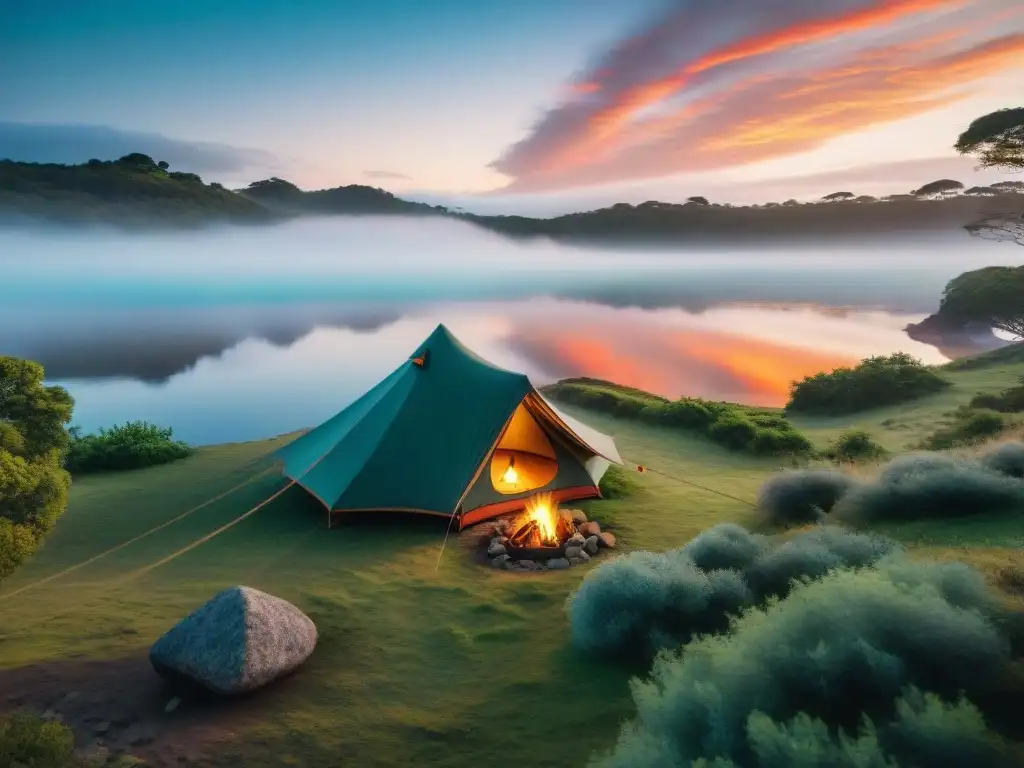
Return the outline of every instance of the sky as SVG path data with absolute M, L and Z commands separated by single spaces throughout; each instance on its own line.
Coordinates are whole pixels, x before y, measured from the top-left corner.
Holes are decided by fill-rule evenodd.
M 69 163 L 139 150 L 233 187 L 276 174 L 308 190 L 356 183 L 380 186 L 403 196 L 488 212 L 541 213 L 652 199 L 678 201 L 695 194 L 732 203 L 815 197 L 845 187 L 858 194 L 902 193 L 933 179 L 952 176 L 972 185 L 1002 178 L 953 153 L 950 145 L 975 117 L 1024 102 L 1024 5 L 1017 0 L 426 0 L 89 0 L 0 1 L 0 71 L 17 73 L 0 79 L 0 157 Z

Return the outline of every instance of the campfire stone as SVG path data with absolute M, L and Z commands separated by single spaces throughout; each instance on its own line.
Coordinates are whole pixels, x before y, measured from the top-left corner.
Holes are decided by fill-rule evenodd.
M 602 547 L 609 548 L 615 548 L 616 544 L 616 539 L 614 535 L 608 532 L 602 532 L 597 535 L 598 542 Z
M 571 568 L 571 564 L 568 559 L 562 558 L 553 558 L 547 561 L 547 568 L 554 570 L 559 570 Z
M 487 551 L 488 556 L 495 557 L 506 554 L 507 550 L 504 544 L 495 541 L 491 543 Z
M 582 547 L 578 546 L 567 546 L 564 553 L 566 559 L 567 559 L 571 562 L 575 558 L 579 558 L 584 551 Z
M 533 560 L 525 559 L 527 560 L 520 560 L 519 565 L 523 570 L 527 570 L 531 571 L 537 569 L 537 563 Z
M 586 538 L 584 548 L 587 553 L 591 555 L 595 555 L 598 553 L 599 545 L 599 541 L 598 536 L 592 535 Z
M 566 542 L 566 547 L 583 547 L 585 543 L 585 537 L 579 533 L 574 533 Z
M 185 680 L 217 693 L 231 695 L 254 690 L 296 669 L 313 653 L 317 639 L 317 628 L 304 613 L 287 601 L 246 586 L 236 586 L 223 591 L 173 627 L 153 644 L 149 654 L 154 669 L 162 676 L 177 681 Z
M 581 524 L 586 523 L 588 519 L 586 514 L 582 510 L 574 509 L 571 512 L 571 517 L 574 523 L 578 525 Z
M 600 526 L 596 521 L 589 521 L 579 525 L 579 534 L 584 538 L 601 533 Z
M 503 552 L 495 557 L 491 561 L 491 565 L 496 568 L 500 569 L 506 567 L 506 565 L 511 559 L 509 555 L 505 553 L 503 547 Z
M 590 556 L 584 551 L 580 549 L 580 554 L 577 556 L 567 558 L 571 564 L 576 565 L 581 565 L 586 563 L 590 561 Z

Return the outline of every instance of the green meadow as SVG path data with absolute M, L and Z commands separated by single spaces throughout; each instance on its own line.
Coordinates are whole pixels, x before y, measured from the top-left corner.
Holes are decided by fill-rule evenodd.
M 635 712 L 627 683 L 635 671 L 573 651 L 564 602 L 586 573 L 611 557 L 606 551 L 590 564 L 562 572 L 507 573 L 479 564 L 470 556 L 470 532 L 445 538 L 445 521 L 408 516 L 366 515 L 343 520 L 327 530 L 321 506 L 295 486 L 234 527 L 154 568 L 149 567 L 240 516 L 285 485 L 267 455 L 290 438 L 205 447 L 182 461 L 142 470 L 86 476 L 75 480 L 68 509 L 40 552 L 0 587 L 0 674 L 28 665 L 52 665 L 58 675 L 61 662 L 141 657 L 163 632 L 223 588 L 242 583 L 292 601 L 311 617 L 321 633 L 316 653 L 294 676 L 243 701 L 205 712 L 203 727 L 185 731 L 194 765 L 380 766 L 425 765 L 458 768 L 494 763 L 553 767 L 584 765 L 591 753 L 613 746 L 621 723 Z M 716 523 L 731 522 L 763 530 L 754 502 L 761 483 L 787 461 L 739 454 L 684 432 L 568 406 L 565 410 L 615 437 L 622 456 L 656 470 L 635 476 L 640 489 L 628 498 L 581 503 L 588 514 L 617 535 L 621 551 L 676 548 Z M 946 422 L 978 392 L 1000 392 L 1024 374 L 1024 358 L 1004 355 L 941 370 L 953 386 L 905 405 L 836 418 L 792 417 L 793 424 L 820 449 L 847 429 L 863 429 L 892 453 L 904 452 Z M 1024 515 L 882 525 L 877 531 L 898 539 L 923 557 L 961 560 L 980 568 L 998 588 L 1007 587 L 1007 574 L 1024 572 Z M 154 742 L 137 751 L 142 758 L 163 759 L 170 752 L 160 731 Z M 166 523 L 165 527 L 57 578 L 34 585 Z M 1005 598 L 1024 607 L 1021 593 L 1006 589 Z M 187 707 L 167 720 L 188 718 Z

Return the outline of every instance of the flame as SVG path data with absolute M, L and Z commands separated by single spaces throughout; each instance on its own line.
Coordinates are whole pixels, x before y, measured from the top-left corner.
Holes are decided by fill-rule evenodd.
M 540 494 L 532 497 L 526 502 L 526 513 L 529 519 L 535 523 L 542 542 L 546 544 L 558 544 L 558 517 L 555 512 L 556 505 L 552 500 L 550 494 Z
M 513 466 L 509 466 L 503 475 L 502 480 L 506 483 L 511 485 L 515 485 L 518 479 L 518 475 Z

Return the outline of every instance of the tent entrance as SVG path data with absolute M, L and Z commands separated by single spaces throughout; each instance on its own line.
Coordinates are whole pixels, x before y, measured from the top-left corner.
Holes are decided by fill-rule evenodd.
M 519 403 L 490 460 L 489 474 L 492 487 L 498 494 L 508 495 L 519 494 L 540 488 L 550 483 L 557 475 L 559 465 L 555 450 L 548 436 L 530 413 L 524 403 Z

